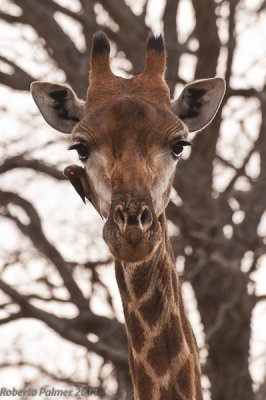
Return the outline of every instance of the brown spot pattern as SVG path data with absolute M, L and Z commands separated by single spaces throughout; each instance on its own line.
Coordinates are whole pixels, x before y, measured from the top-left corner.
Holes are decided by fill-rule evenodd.
M 130 301 L 130 297 L 126 283 L 125 279 L 124 272 L 123 268 L 120 262 L 116 262 L 115 264 L 115 268 L 116 278 L 119 289 L 120 292 L 122 296 L 127 296 L 127 300 Z
M 194 333 L 192 329 L 189 321 L 187 316 L 186 315 L 184 307 L 183 299 L 181 297 L 180 304 L 180 316 L 182 321 L 182 325 L 185 337 L 188 345 L 191 351 L 193 351 L 196 357 L 198 358 L 198 348 Z
M 137 371 L 136 378 L 136 385 L 137 389 L 138 397 L 139 400 L 152 400 L 153 396 L 153 383 L 151 379 L 148 375 L 142 363 L 139 362 L 136 366 L 136 373 Z
M 151 267 L 149 263 L 144 262 L 144 263 L 137 268 L 133 275 L 132 280 L 132 284 L 134 292 L 137 298 L 141 298 L 145 293 L 148 289 L 150 282 L 150 275 Z
M 139 321 L 134 313 L 131 313 L 128 318 L 127 325 L 130 336 L 131 342 L 132 340 L 132 345 L 137 352 L 139 352 L 142 348 L 144 344 L 145 340 L 144 335 L 144 331 Z
M 157 269 L 158 273 L 157 277 L 158 283 L 163 289 L 164 293 L 166 296 L 170 296 L 171 294 L 171 276 L 169 273 L 169 272 L 166 262 L 167 264 L 167 261 L 164 256 L 164 258 L 158 261 L 158 264 Z
M 170 383 L 168 386 L 169 387 L 164 388 L 164 387 L 160 389 L 160 400 L 178 400 L 178 395 L 177 393 L 174 385 Z
M 194 386 L 193 372 L 192 374 L 190 359 L 188 359 L 183 366 L 179 372 L 177 378 L 178 383 L 179 381 L 179 389 L 186 399 L 192 399 L 193 395 L 193 384 Z
M 201 384 L 201 376 L 199 368 L 196 365 L 195 370 L 195 378 L 196 394 L 196 399 L 198 400 L 202 400 L 203 398 Z
M 140 312 L 144 320 L 147 321 L 150 326 L 151 326 L 155 325 L 158 320 L 161 316 L 163 312 L 164 304 L 164 298 L 161 292 L 157 287 L 152 295 L 148 300 L 144 302 L 140 308 Z
M 171 313 L 170 320 L 160 334 L 155 337 L 154 341 L 154 345 L 148 352 L 148 361 L 158 376 L 163 376 L 167 370 L 169 368 L 173 358 L 177 356 L 181 349 L 182 343 L 182 335 L 178 319 L 174 314 Z

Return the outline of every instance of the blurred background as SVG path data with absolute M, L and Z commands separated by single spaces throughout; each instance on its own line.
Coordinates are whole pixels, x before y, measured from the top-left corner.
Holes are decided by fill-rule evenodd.
M 66 165 L 77 162 L 77 156 L 67 151 L 71 138 L 55 131 L 43 121 L 29 93 L 29 85 L 34 79 L 69 83 L 81 98 L 85 97 L 88 81 L 88 63 L 92 34 L 100 28 L 107 33 L 112 43 L 111 64 L 113 72 L 125 78 L 140 72 L 144 66 L 145 45 L 149 31 L 163 32 L 168 53 L 167 81 L 173 97 L 177 97 L 185 84 L 195 79 L 222 76 L 227 80 L 227 91 L 220 110 L 211 126 L 194 138 L 192 149 L 186 149 L 177 169 L 171 200 L 167 210 L 170 233 L 187 308 L 200 348 L 204 400 L 265 400 L 266 396 L 266 92 L 266 0 L 260 0 L 33 0 L 0 0 L 0 111 L 1 115 L 0 160 L 0 387 L 20 389 L 94 387 L 98 390 L 97 398 L 114 400 L 131 399 L 131 385 L 128 369 L 127 348 L 121 303 L 115 280 L 112 259 L 102 239 L 103 223 L 91 205 L 84 205 L 62 173 Z M 48 393 L 41 398 L 51 398 Z

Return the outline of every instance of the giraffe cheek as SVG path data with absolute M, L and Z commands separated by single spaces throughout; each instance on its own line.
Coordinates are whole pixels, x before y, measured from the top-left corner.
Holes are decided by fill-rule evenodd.
M 154 188 L 154 190 L 152 192 L 152 198 L 154 210 L 157 217 L 163 213 L 169 201 L 170 197 L 171 187 L 173 185 L 169 184 L 168 187 L 164 188 Z
M 157 217 L 164 211 L 169 201 L 172 184 L 174 177 L 175 171 L 172 167 L 168 167 L 163 175 L 157 174 L 152 186 L 151 190 L 151 194 L 154 210 Z
M 88 173 L 87 171 L 88 180 L 92 189 L 93 196 L 94 202 L 95 200 L 96 207 L 100 212 L 101 215 L 105 218 L 107 218 L 110 210 L 111 202 L 111 190 L 110 186 L 107 181 L 102 178 L 102 174 L 96 172 L 91 169 Z

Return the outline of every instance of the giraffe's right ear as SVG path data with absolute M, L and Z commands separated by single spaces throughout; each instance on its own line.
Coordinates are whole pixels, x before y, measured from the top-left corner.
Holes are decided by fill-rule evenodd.
M 84 113 L 85 102 L 79 99 L 70 87 L 62 84 L 56 84 L 47 82 L 37 81 L 31 84 L 30 90 L 34 100 L 45 120 L 55 129 L 61 132 L 70 134 L 75 124 L 80 121 Z

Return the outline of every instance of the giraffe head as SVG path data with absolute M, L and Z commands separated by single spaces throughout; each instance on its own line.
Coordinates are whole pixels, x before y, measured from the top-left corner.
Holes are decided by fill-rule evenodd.
M 188 133 L 201 130 L 209 124 L 216 113 L 224 94 L 225 86 L 223 78 L 215 78 L 196 81 L 187 85 L 178 99 L 171 101 L 168 87 L 164 79 L 166 64 L 166 55 L 163 38 L 150 36 L 147 42 L 146 64 L 143 72 L 129 79 L 125 79 L 114 75 L 111 71 L 109 63 L 110 44 L 106 35 L 101 32 L 94 35 L 90 65 L 89 86 L 86 101 L 80 100 L 69 86 L 44 82 L 34 82 L 31 87 L 32 95 L 44 118 L 52 127 L 62 132 L 71 134 L 73 143 L 70 149 L 76 149 L 80 159 L 84 164 L 92 201 L 99 213 L 105 217 L 104 238 L 115 257 L 126 261 L 135 262 L 147 260 L 151 257 L 162 240 L 161 227 L 159 218 L 167 205 L 177 162 L 184 146 L 188 144 L 186 140 Z

